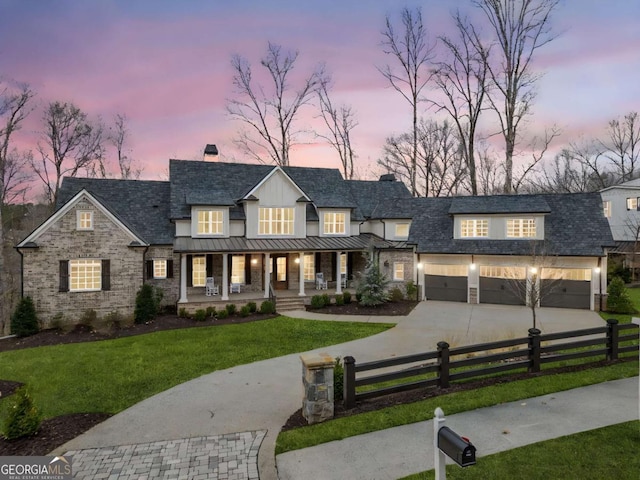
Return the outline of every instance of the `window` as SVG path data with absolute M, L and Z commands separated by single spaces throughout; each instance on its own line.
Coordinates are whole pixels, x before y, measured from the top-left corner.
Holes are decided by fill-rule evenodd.
M 345 213 L 331 212 L 324 212 L 324 234 L 334 235 L 345 234 Z
M 404 263 L 395 262 L 394 265 L 393 275 L 393 279 L 396 281 L 404 281 Z
M 488 219 L 468 219 L 461 221 L 461 237 L 465 238 L 474 237 L 488 237 Z
M 526 267 L 494 266 L 480 266 L 480 276 L 483 277 L 493 278 L 510 279 L 526 279 Z
M 398 238 L 407 238 L 409 233 L 409 224 L 407 223 L 399 223 L 395 225 L 395 237 Z
M 199 235 L 223 235 L 223 212 L 219 210 L 198 210 L 198 229 L 197 231 Z
M 204 287 L 206 282 L 206 256 L 194 256 L 192 260 L 192 285 L 195 287 Z
M 159 260 L 153 260 L 153 278 L 167 278 L 167 262 L 164 258 Z
M 627 209 L 628 210 L 637 210 L 638 204 L 637 199 L 638 201 L 637 197 L 631 197 L 626 199 Z
M 315 281 L 315 254 L 304 254 L 304 281 Z
M 83 259 L 69 260 L 70 276 L 70 291 L 93 291 L 102 289 L 102 260 Z
M 605 218 L 611 218 L 612 214 L 612 210 L 611 201 L 607 200 L 608 201 L 603 201 L 603 205 L 604 213 Z
M 259 212 L 259 235 L 293 235 L 294 231 L 294 208 L 268 208 L 260 207 Z
M 93 211 L 77 211 L 77 230 L 93 230 Z
M 464 277 L 468 276 L 467 267 L 466 265 L 451 265 L 429 264 L 424 264 L 424 273 L 428 275 L 446 276 L 459 277 Z
M 233 255 L 231 261 L 231 283 L 236 283 L 245 284 L 245 255 Z
M 523 219 L 507 219 L 507 237 L 514 238 L 534 238 L 536 235 L 536 224 L 535 219 L 531 218 L 527 218 Z
M 347 255 L 346 253 L 342 253 L 341 255 L 340 253 L 340 273 L 346 275 L 347 273 Z

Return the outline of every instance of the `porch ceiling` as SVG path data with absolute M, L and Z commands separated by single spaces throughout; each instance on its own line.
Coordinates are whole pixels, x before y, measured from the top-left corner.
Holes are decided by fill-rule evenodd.
M 362 234 L 358 236 L 339 237 L 278 238 L 250 239 L 242 237 L 216 238 L 202 238 L 180 237 L 176 238 L 174 244 L 174 251 L 182 253 L 211 252 L 257 252 L 296 251 L 335 251 L 342 250 L 347 251 L 351 250 L 362 251 L 372 245 L 377 248 L 411 248 L 406 242 L 399 242 L 387 241 L 371 234 Z

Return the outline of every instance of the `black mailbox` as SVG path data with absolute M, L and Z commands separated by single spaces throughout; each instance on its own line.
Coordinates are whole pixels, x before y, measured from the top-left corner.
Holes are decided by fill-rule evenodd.
M 476 464 L 476 448 L 470 441 L 460 436 L 448 427 L 444 426 L 438 430 L 438 448 L 449 457 L 456 462 L 459 466 L 464 467 Z

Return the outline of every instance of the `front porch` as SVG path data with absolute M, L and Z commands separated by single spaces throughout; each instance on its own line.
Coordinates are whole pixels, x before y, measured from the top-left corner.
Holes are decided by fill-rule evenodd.
M 255 302 L 259 309 L 262 302 L 270 299 L 264 297 L 264 293 L 253 291 L 229 294 L 228 300 L 223 300 L 221 295 L 215 295 L 207 296 L 203 289 L 202 293 L 194 293 L 189 296 L 188 302 L 178 304 L 178 309 L 184 309 L 191 314 L 200 309 L 205 309 L 208 307 L 214 307 L 218 310 L 222 309 L 228 304 L 235 304 L 238 309 L 250 302 Z M 327 294 L 332 298 L 337 294 L 348 290 L 355 297 L 355 289 L 350 287 L 341 289 L 339 293 L 335 286 L 335 282 L 330 282 L 327 289 L 305 288 L 305 296 L 300 296 L 298 289 L 275 290 L 276 309 L 278 312 L 299 309 L 309 305 L 313 296 Z

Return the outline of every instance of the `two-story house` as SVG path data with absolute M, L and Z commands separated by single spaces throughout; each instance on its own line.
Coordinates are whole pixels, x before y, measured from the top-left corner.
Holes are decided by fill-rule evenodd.
M 387 277 L 398 287 L 414 280 L 425 299 L 491 303 L 525 303 L 505 287 L 507 281 L 525 281 L 536 268 L 541 281 L 562 280 L 562 289 L 539 302 L 543 305 L 598 309 L 605 287 L 606 249 L 613 244 L 599 194 L 543 195 L 443 198 L 412 198 L 404 185 L 386 174 L 377 181 L 345 180 L 336 169 L 170 160 L 168 181 L 64 178 L 56 212 L 16 247 L 23 257 L 23 295 L 32 296 L 44 327 L 56 319 L 78 319 L 90 309 L 102 317 L 114 312 L 131 315 L 140 286 L 147 282 L 163 290 L 163 302 L 193 311 L 216 302 L 244 304 L 251 299 L 277 298 L 280 311 L 285 297 L 303 299 L 318 292 L 339 293 L 345 288 L 352 288 L 365 267 L 365 252 L 373 251 Z

